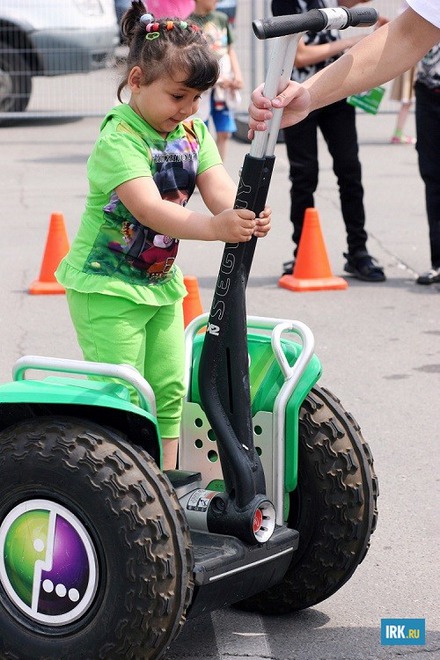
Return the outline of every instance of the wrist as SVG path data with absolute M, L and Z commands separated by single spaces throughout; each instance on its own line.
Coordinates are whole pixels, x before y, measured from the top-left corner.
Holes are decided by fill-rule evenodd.
M 212 215 L 209 220 L 209 224 L 210 230 L 209 235 L 210 235 L 208 240 L 216 241 L 221 240 L 219 230 L 219 219 L 218 215 Z

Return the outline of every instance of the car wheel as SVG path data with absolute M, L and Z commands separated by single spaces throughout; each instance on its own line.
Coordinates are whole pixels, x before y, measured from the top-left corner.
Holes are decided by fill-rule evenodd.
M 289 527 L 299 530 L 299 545 L 284 579 L 280 584 L 241 603 L 239 608 L 273 614 L 281 614 L 310 607 L 328 598 L 346 583 L 364 558 L 377 522 L 378 484 L 369 447 L 363 438 L 359 426 L 350 414 L 345 411 L 336 397 L 325 389 L 314 387 L 305 400 L 300 410 L 299 431 L 298 487 L 290 496 Z
M 149 455 L 110 430 L 83 420 L 68 418 L 40 418 L 24 422 L 0 432 L 0 657 L 5 658 L 60 660 L 95 659 L 160 658 L 180 630 L 192 595 L 192 555 L 189 532 L 184 515 L 173 489 Z
M 27 108 L 31 94 L 32 84 L 32 79 L 31 74 L 24 59 L 20 54 L 18 50 L 13 48 L 6 43 L 0 41 L 0 112 L 22 112 Z

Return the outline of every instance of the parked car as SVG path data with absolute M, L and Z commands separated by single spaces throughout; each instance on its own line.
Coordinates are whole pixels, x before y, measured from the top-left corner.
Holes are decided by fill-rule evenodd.
M 29 102 L 32 88 L 32 77 L 37 76 L 52 76 L 87 72 L 105 67 L 118 42 L 118 28 L 113 0 L 41 0 L 37 2 L 26 0 L 0 0 L 0 112 L 20 112 L 25 110 Z
M 127 10 L 131 7 L 131 0 L 114 0 L 114 4 L 118 23 L 120 25 L 122 17 Z

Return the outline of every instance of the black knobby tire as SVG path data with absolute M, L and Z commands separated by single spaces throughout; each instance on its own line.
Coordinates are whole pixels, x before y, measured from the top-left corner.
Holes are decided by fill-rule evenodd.
M 294 553 L 292 561 L 282 583 L 241 603 L 240 608 L 271 614 L 282 614 L 313 606 L 334 594 L 352 575 L 365 556 L 377 522 L 378 481 L 374 471 L 372 455 L 357 423 L 352 416 L 343 409 L 338 399 L 329 391 L 315 386 L 306 398 L 300 410 L 299 429 L 299 448 L 298 487 L 290 497 L 289 527 L 299 530 L 300 538 L 298 550 Z
M 13 48 L 4 42 L 0 42 L 0 112 L 22 112 L 27 108 L 30 98 L 32 87 L 32 80 L 31 73 L 26 62 L 18 50 Z
M 97 580 L 93 598 L 81 616 L 62 625 L 52 625 L 29 617 L 8 591 L 4 563 L 0 568 L 0 657 L 24 660 L 133 659 L 159 659 L 181 629 L 192 597 L 193 558 L 189 532 L 185 517 L 173 489 L 149 455 L 110 430 L 82 420 L 67 418 L 42 418 L 21 423 L 0 433 L 0 525 L 7 522 L 23 504 L 42 501 L 52 503 L 66 511 L 87 531 L 96 556 Z

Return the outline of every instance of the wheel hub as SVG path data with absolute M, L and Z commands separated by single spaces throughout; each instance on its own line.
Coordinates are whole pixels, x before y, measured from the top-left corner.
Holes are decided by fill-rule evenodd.
M 23 613 L 37 622 L 54 626 L 62 626 L 77 620 L 89 609 L 97 590 L 98 580 L 98 566 L 96 553 L 90 537 L 80 520 L 66 508 L 54 502 L 42 498 L 24 502 L 14 507 L 4 519 L 0 527 L 0 581 L 12 602 Z

